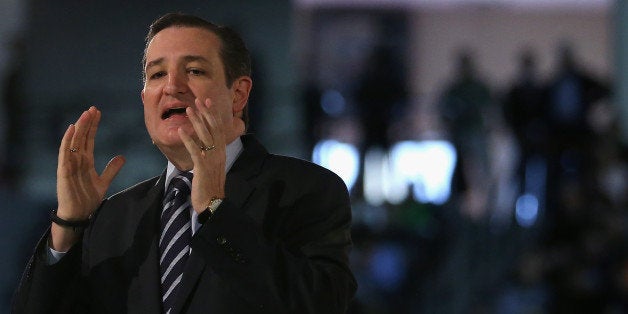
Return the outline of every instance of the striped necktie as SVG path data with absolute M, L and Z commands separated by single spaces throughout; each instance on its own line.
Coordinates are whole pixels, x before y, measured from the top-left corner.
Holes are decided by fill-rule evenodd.
M 175 302 L 177 289 L 180 283 L 187 258 L 189 254 L 191 237 L 190 198 L 192 174 L 188 172 L 182 172 L 171 180 L 163 204 L 163 209 L 160 222 L 161 233 L 159 243 L 161 285 L 163 308 L 163 313 L 170 313 Z

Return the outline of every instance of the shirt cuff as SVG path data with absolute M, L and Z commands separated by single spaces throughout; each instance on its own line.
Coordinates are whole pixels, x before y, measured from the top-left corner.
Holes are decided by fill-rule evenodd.
M 47 245 L 48 250 L 47 251 L 47 263 L 48 265 L 52 265 L 56 263 L 63 257 L 64 257 L 67 252 L 63 252 L 57 251 L 51 248 L 50 245 Z

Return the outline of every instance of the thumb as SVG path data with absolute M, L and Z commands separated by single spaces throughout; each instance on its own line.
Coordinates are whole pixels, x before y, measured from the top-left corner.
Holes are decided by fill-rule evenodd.
M 106 185 L 108 187 L 111 183 L 117 174 L 118 174 L 125 162 L 125 160 L 123 156 L 119 155 L 112 158 L 105 167 L 101 175 L 101 177 Z

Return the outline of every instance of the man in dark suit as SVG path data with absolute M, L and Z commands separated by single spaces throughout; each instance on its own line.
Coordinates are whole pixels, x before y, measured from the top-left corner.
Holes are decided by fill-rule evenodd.
M 21 313 L 342 313 L 355 292 L 356 284 L 348 265 L 351 213 L 346 187 L 336 175 L 318 166 L 297 159 L 269 154 L 251 135 L 245 135 L 245 110 L 252 85 L 249 54 L 240 37 L 231 30 L 190 15 L 168 14 L 152 23 L 147 37 L 144 58 L 144 87 L 141 93 L 147 130 L 155 144 L 168 160 L 168 167 L 162 174 L 103 200 L 107 188 L 124 163 L 122 155 L 114 157 L 99 176 L 94 167 L 94 140 L 101 114 L 95 107 L 89 108 L 68 128 L 61 141 L 57 174 L 58 207 L 51 215 L 52 223 L 28 264 L 14 299 L 13 312 Z

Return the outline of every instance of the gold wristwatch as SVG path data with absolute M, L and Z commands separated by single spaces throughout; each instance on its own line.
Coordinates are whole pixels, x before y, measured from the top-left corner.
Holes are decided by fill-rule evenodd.
M 212 197 L 212 198 L 209 204 L 206 209 L 210 211 L 210 215 L 213 215 L 214 213 L 220 205 L 222 203 L 223 199 L 215 197 Z
M 223 199 L 216 197 L 212 197 L 209 204 L 204 211 L 199 214 L 197 220 L 198 218 L 199 223 L 203 224 L 204 223 L 211 219 L 214 214 L 214 213 L 223 201 Z

